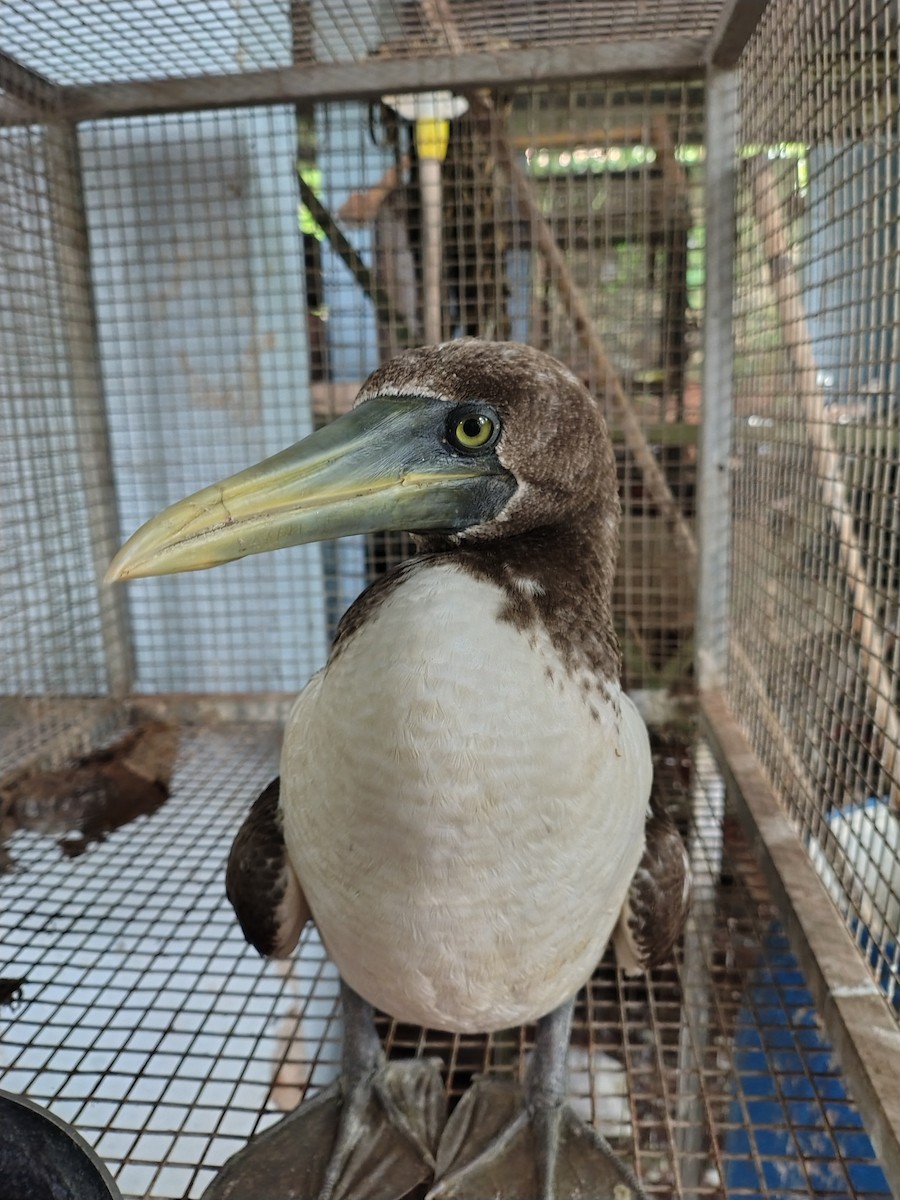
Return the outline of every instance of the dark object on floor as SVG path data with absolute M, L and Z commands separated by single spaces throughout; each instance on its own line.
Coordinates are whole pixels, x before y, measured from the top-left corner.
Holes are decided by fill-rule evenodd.
M 22 986 L 25 982 L 25 978 L 0 977 L 0 1007 L 7 1005 L 14 1008 L 22 999 Z
M 101 750 L 91 752 L 64 768 L 33 773 L 12 781 L 0 789 L 0 810 L 7 814 L 12 828 L 24 828 L 56 836 L 63 851 L 68 857 L 78 857 L 93 842 L 102 840 L 108 833 L 140 816 L 152 813 L 166 801 L 178 745 L 179 733 L 177 727 L 148 719 Z
M 0 1091 L 0 1200 L 121 1200 L 121 1196 L 108 1170 L 76 1132 L 63 1121 L 29 1100 Z

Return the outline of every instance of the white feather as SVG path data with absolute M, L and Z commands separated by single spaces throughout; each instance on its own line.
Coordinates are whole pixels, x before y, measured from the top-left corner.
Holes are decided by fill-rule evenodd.
M 600 681 L 588 692 L 566 672 L 548 638 L 497 619 L 506 598 L 497 587 L 448 564 L 420 567 L 394 589 L 300 697 L 288 722 L 281 765 L 286 844 L 325 944 L 346 981 L 370 1002 L 403 1021 L 459 1031 L 487 1031 L 535 1019 L 559 1005 L 584 983 L 601 957 L 641 855 L 652 770 L 644 723 L 618 685 Z

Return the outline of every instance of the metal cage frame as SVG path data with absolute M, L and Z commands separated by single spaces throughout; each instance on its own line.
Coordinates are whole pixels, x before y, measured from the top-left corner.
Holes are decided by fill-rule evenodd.
M 706 88 L 706 291 L 703 375 L 704 406 L 700 437 L 698 536 L 674 528 L 674 537 L 698 562 L 696 678 L 704 727 L 801 962 L 867 1121 L 888 1177 L 900 1194 L 900 1072 L 887 1056 L 900 1053 L 898 1027 L 840 913 L 836 909 L 733 708 L 728 688 L 731 471 L 734 378 L 733 309 L 741 56 L 774 0 L 725 0 L 709 33 L 594 40 L 566 45 L 464 49 L 448 33 L 446 46 L 424 56 L 345 63 L 299 62 L 284 68 L 246 71 L 236 76 L 209 76 L 61 86 L 1 52 L 0 122 L 10 125 L 46 123 L 52 131 L 47 152 L 58 160 L 64 193 L 51 200 L 68 214 L 81 212 L 76 128 L 80 122 L 111 117 L 237 108 L 277 101 L 367 100 L 385 92 L 443 88 L 473 91 L 502 79 L 505 85 L 611 78 L 702 80 Z M 62 321 L 70 345 L 74 387 L 85 423 L 97 436 L 76 446 L 84 473 L 94 481 L 96 510 L 107 515 L 95 527 L 91 553 L 97 567 L 107 564 L 118 539 L 95 329 L 83 314 L 91 311 L 91 281 L 86 258 L 87 234 L 83 221 L 65 219 L 58 232 L 64 290 Z M 113 700 L 130 696 L 133 664 L 121 594 L 106 591 L 100 599 L 108 691 Z M 247 699 L 166 697 L 144 701 L 144 709 L 272 720 L 284 714 L 285 698 L 275 693 Z

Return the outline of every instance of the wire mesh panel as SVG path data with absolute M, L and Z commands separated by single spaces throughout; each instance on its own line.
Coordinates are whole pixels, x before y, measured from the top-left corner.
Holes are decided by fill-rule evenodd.
M 900 550 L 897 300 L 900 258 L 897 235 L 900 114 L 897 7 L 891 4 L 795 5 L 774 3 L 742 61 L 740 255 L 737 271 L 735 482 L 730 699 L 808 848 L 829 893 L 846 919 L 874 978 L 898 1011 L 896 940 L 900 929 L 900 778 L 898 701 Z
M 512 44 L 551 45 L 569 42 L 575 38 L 602 39 L 646 38 L 677 35 L 690 23 L 691 32 L 700 35 L 709 32 L 715 20 L 717 5 L 698 0 L 683 4 L 668 0 L 651 5 L 635 0 L 620 5 L 604 0 L 571 0 L 505 4 L 498 0 L 443 0 L 422 4 L 414 0 L 396 0 L 381 9 L 387 29 L 393 19 L 402 35 L 403 49 L 408 53 L 423 53 L 443 46 L 458 51 L 462 46 L 496 48 Z
M 4 49 L 8 54 L 59 85 L 148 78 L 230 74 L 287 65 L 292 59 L 288 6 L 277 0 L 262 0 L 236 5 L 227 0 L 168 0 L 150 5 L 84 0 L 73 6 L 62 0 L 10 0 L 4 6 Z
M 4 638 L 3 673 L 6 692 L 97 692 L 106 686 L 98 602 L 92 574 L 90 523 L 105 499 L 85 485 L 81 457 L 93 431 L 75 396 L 68 348 L 78 349 L 89 340 L 92 319 L 88 295 L 66 297 L 58 234 L 82 219 L 67 192 L 70 182 L 48 131 L 32 126 L 2 130 L 3 172 L 0 195 L 5 286 L 14 304 L 5 304 L 0 329 L 3 375 L 0 426 L 5 522 L 0 561 Z
M 292 109 L 276 108 L 92 123 L 79 129 L 85 205 L 93 255 L 93 284 L 121 538 L 168 503 L 292 444 L 311 430 L 305 288 L 294 174 L 296 124 Z M 296 691 L 319 665 L 325 652 L 320 548 L 299 547 L 275 558 L 225 568 L 221 574 L 144 582 L 129 590 L 136 691 Z
M 71 1122 L 100 1151 L 127 1197 L 197 1197 L 220 1165 L 248 1139 L 336 1076 L 340 1059 L 337 975 L 314 938 L 305 939 L 293 964 L 265 965 L 246 947 L 223 893 L 222 872 L 230 837 L 251 801 L 277 768 L 275 730 L 229 726 L 184 735 L 168 803 L 72 859 L 46 834 L 19 832 L 9 845 L 20 869 L 3 880 L 3 976 L 20 981 L 21 994 L 0 1012 L 0 1086 L 27 1094 Z M 706 751 L 677 734 L 657 744 L 657 779 L 688 837 L 698 887 L 697 902 L 677 966 L 632 982 L 607 961 L 579 1001 L 570 1059 L 571 1099 L 635 1165 L 651 1195 L 804 1197 L 822 1194 L 872 1199 L 889 1193 L 748 849 L 729 820 L 722 827 L 723 791 Z M 381 1022 L 390 1055 L 435 1054 L 444 1060 L 449 1093 L 457 1097 L 479 1071 L 510 1072 L 530 1045 L 531 1031 L 461 1038 Z
M 0 822 L 3 881 L 1 999 L 0 1083 L 49 1104 L 98 1146 L 128 1196 L 195 1196 L 244 1140 L 334 1077 L 338 1056 L 337 977 L 312 937 L 289 971 L 263 967 L 243 944 L 218 883 L 231 831 L 275 767 L 276 733 L 260 728 L 195 729 L 183 739 L 171 797 L 161 810 L 61 858 L 49 835 L 66 817 L 22 792 L 33 769 L 105 743 L 133 693 L 293 693 L 322 661 L 335 620 L 361 588 L 411 549 L 403 535 L 358 538 L 230 565 L 213 575 L 139 582 L 125 594 L 98 585 L 116 543 L 164 504 L 283 447 L 349 406 L 363 378 L 386 357 L 419 342 L 468 335 L 525 340 L 565 359 L 607 406 L 623 493 L 622 547 L 614 603 L 628 686 L 673 691 L 690 684 L 693 657 L 698 331 L 704 276 L 702 90 L 665 72 L 667 40 L 692 67 L 719 16 L 720 3 L 450 0 L 167 0 L 150 4 L 14 0 L 4 5 L 0 67 L 0 244 L 6 275 L 0 312 L 2 515 L 0 550 Z M 897 9 L 888 3 L 794 6 L 776 0 L 744 59 L 731 695 L 878 983 L 894 1003 L 900 900 L 896 689 L 900 574 L 897 381 Z M 702 748 L 692 757 L 677 739 L 657 762 L 690 843 L 699 896 L 676 968 L 641 983 L 604 965 L 581 1000 L 571 1060 L 573 1097 L 660 1196 L 879 1196 L 888 1192 L 749 853 L 724 813 L 722 789 Z M 391 1054 L 442 1054 L 452 1098 L 478 1070 L 510 1071 L 532 1032 L 456 1040 L 381 1022 Z M 646 78 L 515 86 L 541 56 L 582 46 L 626 46 Z M 420 89 L 447 62 L 476 64 L 486 86 L 424 101 L 393 87 L 391 71 Z M 302 89 L 306 68 L 330 86 L 320 97 Z M 484 81 L 485 62 L 510 63 L 512 74 Z
M 481 97 L 450 121 L 447 150 L 434 185 L 403 97 L 368 107 L 348 103 L 318 106 L 300 118 L 300 162 L 314 397 L 323 416 L 350 403 L 356 386 L 380 360 L 424 339 L 470 335 L 527 341 L 565 360 L 606 404 L 617 445 L 625 504 L 616 605 L 630 686 L 675 686 L 690 677 L 694 589 L 688 565 L 662 518 L 659 500 L 621 427 L 623 412 L 636 424 L 641 449 L 654 461 L 663 492 L 688 523 L 693 517 L 697 409 L 698 329 L 702 290 L 702 93 L 697 87 L 560 84 Z M 411 548 L 402 538 L 370 538 L 357 563 L 364 575 L 383 570 Z M 428 247 L 436 237 L 441 280 L 433 293 L 428 287 Z M 589 317 L 589 336 L 574 315 L 580 305 Z M 351 548 L 344 549 L 344 569 L 352 571 Z
M 266 70 L 295 62 L 354 61 L 376 52 L 421 56 L 473 48 L 499 49 L 514 45 L 553 46 L 579 39 L 648 39 L 685 34 L 699 39 L 713 27 L 719 5 L 716 0 L 659 0 L 651 5 L 639 0 L 617 3 L 612 0 L 515 0 L 511 3 L 498 0 L 312 0 L 251 0 L 237 5 L 229 0 L 162 0 L 152 5 L 81 0 L 75 7 L 60 0 L 8 0 L 4 7 L 5 51 L 58 84 L 82 84 L 161 77 L 212 76 Z
M 694 515 L 697 422 L 700 418 L 697 373 L 703 277 L 701 92 L 687 85 L 626 88 L 613 86 L 552 88 L 513 98 L 511 119 L 515 140 L 525 144 L 530 183 L 553 238 L 565 256 L 570 272 L 566 278 L 553 270 L 534 222 L 515 228 L 510 243 L 530 254 L 532 278 L 527 312 L 515 335 L 545 348 L 570 364 L 596 394 L 607 399 L 609 420 L 617 443 L 623 501 L 623 516 L 616 604 L 628 686 L 678 688 L 689 677 L 693 652 L 693 581 L 682 548 L 670 535 L 663 508 L 633 447 L 622 434 L 625 418 L 635 415 L 680 514 L 690 522 Z M 571 294 L 584 297 L 595 337 L 586 340 L 572 320 Z
M 41 535 L 16 541 L 19 569 L 7 577 L 23 628 L 7 627 L 15 644 L 11 662 L 31 656 L 40 666 L 10 678 L 9 692 L 98 693 L 112 680 L 119 692 L 260 692 L 297 690 L 324 657 L 327 630 L 365 583 L 410 550 L 398 535 L 290 551 L 199 576 L 139 581 L 124 595 L 97 588 L 113 546 L 164 504 L 282 448 L 350 404 L 361 381 L 386 357 L 422 340 L 467 335 L 525 340 L 563 358 L 607 404 L 619 455 L 625 504 L 616 606 L 629 686 L 672 687 L 690 678 L 694 592 L 689 563 L 671 538 L 661 497 L 689 523 L 693 516 L 697 403 L 697 326 L 702 285 L 700 90 L 686 86 L 567 85 L 481 96 L 450 122 L 447 155 L 436 163 L 421 148 L 407 100 L 227 110 L 82 123 L 77 130 L 9 130 L 10 160 L 40 186 L 52 270 L 75 242 L 47 206 L 65 201 L 77 215 L 80 256 L 63 276 L 42 277 L 40 255 L 20 236 L 15 259 L 28 281 L 7 297 L 13 320 L 41 280 L 46 300 L 39 313 L 63 391 L 20 409 L 10 470 L 29 473 L 58 438 L 59 475 L 49 491 L 24 480 L 4 496 L 14 523 L 30 523 Z M 57 561 L 80 586 L 83 599 L 42 579 Z M 34 357 L 9 385 L 21 389 L 35 367 Z M 638 432 L 629 440 L 620 426 L 626 416 Z M 28 189 L 20 186 L 14 203 L 28 205 Z M 72 410 L 59 421 L 50 402 Z M 639 450 L 657 475 L 653 488 Z
M 3 263 L 3 289 L 0 301 L 0 515 L 0 774 L 62 739 L 68 754 L 84 748 L 98 730 L 80 714 L 78 703 L 58 704 L 57 697 L 95 695 L 128 685 L 128 650 L 118 602 L 99 593 L 96 576 L 115 541 L 116 519 L 106 460 L 104 422 L 76 144 L 73 132 L 59 123 L 59 102 L 44 80 L 0 58 L 0 253 Z

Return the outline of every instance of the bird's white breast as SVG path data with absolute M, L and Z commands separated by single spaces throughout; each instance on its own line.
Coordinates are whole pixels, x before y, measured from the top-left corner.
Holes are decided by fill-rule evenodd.
M 535 1019 L 559 1005 L 587 979 L 602 954 L 641 856 L 651 772 L 646 730 L 630 702 L 614 684 L 603 690 L 587 675 L 568 674 L 545 634 L 498 620 L 504 593 L 450 563 L 418 567 L 383 600 L 300 697 L 287 726 L 282 764 L 282 792 L 288 850 L 327 948 L 347 982 L 369 1001 L 403 1021 L 462 1031 L 485 1031 Z

